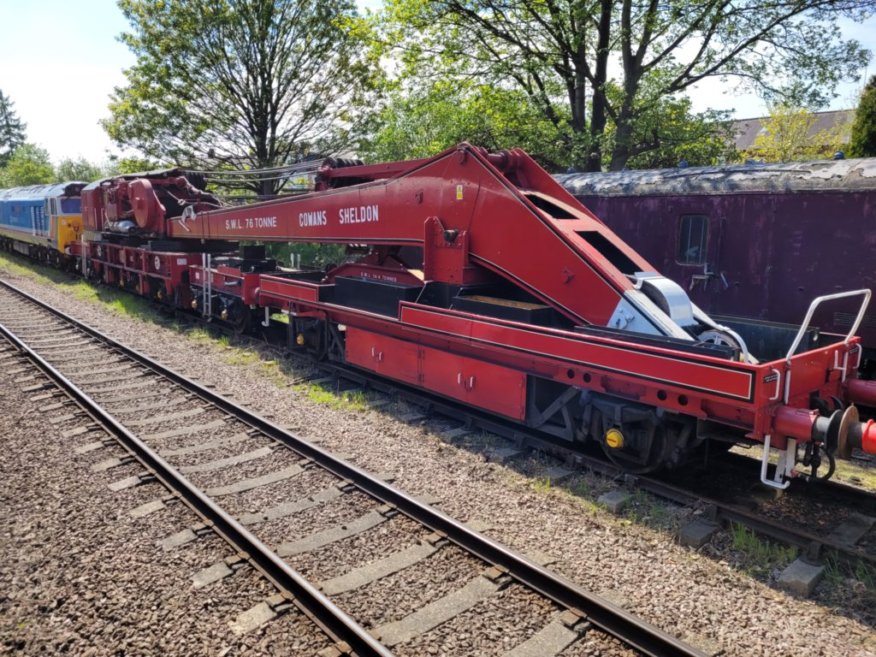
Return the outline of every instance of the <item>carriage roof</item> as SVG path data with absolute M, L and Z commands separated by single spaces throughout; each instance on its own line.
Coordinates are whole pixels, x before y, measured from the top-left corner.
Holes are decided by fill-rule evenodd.
M 761 164 L 744 164 L 683 168 L 567 174 L 556 177 L 572 194 L 579 196 L 708 195 L 769 192 L 876 190 L 876 158 Z
M 4 189 L 0 189 L 0 201 L 27 201 L 41 200 L 52 197 L 69 196 L 78 196 L 80 191 L 87 184 L 84 182 L 63 182 L 48 184 L 34 185 Z

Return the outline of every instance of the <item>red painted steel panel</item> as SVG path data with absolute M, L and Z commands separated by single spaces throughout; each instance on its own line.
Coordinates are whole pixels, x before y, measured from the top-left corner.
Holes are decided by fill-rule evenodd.
M 612 344 L 608 341 L 597 342 L 573 335 L 501 324 L 495 321 L 475 319 L 453 311 L 443 310 L 439 312 L 403 304 L 400 318 L 404 323 L 436 331 L 462 336 L 487 345 L 516 349 L 527 353 L 559 358 L 577 363 L 664 382 L 671 385 L 677 384 L 696 387 L 705 391 L 746 401 L 753 399 L 754 387 L 753 367 L 749 370 L 723 365 L 715 359 L 715 363 L 695 362 L 682 356 L 674 356 L 667 350 L 666 355 L 636 349 L 634 345 Z
M 520 371 L 458 355 L 421 346 L 421 361 L 423 386 L 439 393 L 517 420 L 524 420 L 526 415 L 526 375 Z
M 350 363 L 412 385 L 421 385 L 419 374 L 419 347 L 415 343 L 399 340 L 349 327 L 346 334 L 346 359 Z
M 268 276 L 263 274 L 260 278 L 260 294 L 265 295 L 271 295 L 289 300 L 300 301 L 317 302 L 319 297 L 319 286 L 315 284 Z
M 349 327 L 347 331 L 346 344 L 346 356 L 348 362 L 388 377 L 431 390 L 439 394 L 518 420 L 526 419 L 526 374 L 517 370 L 476 359 Z
M 467 145 L 451 149 L 397 177 L 391 179 L 246 206 L 198 213 L 193 217 L 168 222 L 170 236 L 182 239 L 241 239 L 371 244 L 424 245 L 427 221 L 440 223 L 439 235 L 451 245 L 463 232 L 467 235 L 469 259 L 519 285 L 575 321 L 606 325 L 624 292 L 633 288 L 626 274 L 655 270 L 583 207 L 522 151 L 511 151 L 507 157 L 514 162 L 505 176 L 486 156 Z M 446 258 L 437 264 L 424 263 L 436 281 L 459 282 L 465 258 Z M 606 252 L 595 244 L 611 247 Z M 580 235 L 591 235 L 591 242 Z

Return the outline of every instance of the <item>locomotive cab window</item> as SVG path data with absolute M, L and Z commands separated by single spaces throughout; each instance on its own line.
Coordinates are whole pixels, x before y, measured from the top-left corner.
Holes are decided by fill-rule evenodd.
M 66 214 L 77 214 L 81 212 L 80 198 L 69 198 L 63 197 L 60 199 L 61 213 Z
M 706 251 L 708 235 L 708 219 L 706 215 L 682 215 L 680 219 L 677 258 L 677 263 L 685 265 L 702 265 L 706 263 Z

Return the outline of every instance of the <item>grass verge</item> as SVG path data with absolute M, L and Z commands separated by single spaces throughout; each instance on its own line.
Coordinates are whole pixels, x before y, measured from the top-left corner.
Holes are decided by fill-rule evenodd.
M 783 545 L 760 537 L 752 530 L 742 525 L 732 524 L 729 529 L 733 548 L 745 556 L 747 569 L 754 575 L 765 576 L 771 570 L 777 567 L 783 568 L 793 561 L 797 555 L 797 549 L 792 546 Z
M 26 261 L 7 253 L 0 253 L 0 271 L 32 280 L 38 283 L 57 286 L 65 293 L 79 300 L 104 305 L 117 314 L 157 322 L 163 322 L 161 315 L 145 300 L 127 292 L 106 287 L 97 287 L 83 280 L 72 278 L 69 274 L 47 267 Z

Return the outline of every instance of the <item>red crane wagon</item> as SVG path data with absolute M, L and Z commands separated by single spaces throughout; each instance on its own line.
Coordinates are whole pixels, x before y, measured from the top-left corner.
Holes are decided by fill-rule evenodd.
M 597 441 L 613 461 L 638 472 L 679 465 L 709 440 L 726 444 L 753 440 L 763 444 L 762 481 L 783 488 L 801 463 L 816 470 L 823 457 L 848 456 L 854 447 L 876 454 L 876 426 L 859 421 L 854 403 L 876 405 L 876 383 L 857 378 L 862 351 L 856 332 L 870 300 L 870 290 L 841 291 L 814 299 L 800 326 L 718 322 L 694 304 L 681 286 L 663 276 L 520 149 L 491 154 L 464 143 L 428 159 L 370 165 L 328 160 L 318 172 L 314 192 L 240 207 L 221 207 L 215 198 L 193 186 L 180 170 L 120 177 L 92 183 L 82 191 L 84 234 L 68 253 L 91 276 L 240 327 L 278 313 L 288 314 L 291 345 L 502 416 L 570 443 Z M 237 247 L 242 240 L 347 244 L 356 258 L 322 272 L 280 268 L 255 247 Z M 856 315 L 846 335 L 822 333 L 809 324 L 814 312 L 829 303 L 855 298 Z M 775 449 L 781 458 L 774 475 L 767 475 L 768 456 Z

